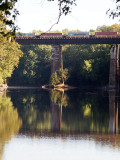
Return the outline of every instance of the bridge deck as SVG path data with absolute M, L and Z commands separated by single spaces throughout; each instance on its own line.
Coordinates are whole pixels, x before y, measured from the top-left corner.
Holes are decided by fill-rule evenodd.
M 25 45 L 36 44 L 36 45 L 40 44 L 43 45 L 41 44 L 50 45 L 58 45 L 62 44 L 60 45 L 71 44 L 78 44 L 76 45 L 81 44 L 120 44 L 120 37 L 103 37 L 105 38 L 101 37 L 102 38 L 98 37 L 100 38 L 96 37 L 96 38 L 91 37 L 87 38 L 89 37 L 82 38 L 84 37 L 80 38 L 81 37 L 77 38 L 67 38 L 69 37 L 65 38 L 42 38 L 38 37 L 40 38 L 32 37 L 34 38 L 28 37 L 17 37 L 16 39 L 16 43 L 17 42 L 20 44 Z

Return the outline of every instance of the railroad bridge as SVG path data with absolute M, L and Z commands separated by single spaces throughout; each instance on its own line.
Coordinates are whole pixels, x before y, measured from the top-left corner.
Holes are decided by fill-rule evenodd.
M 110 65 L 109 82 L 109 88 L 118 88 L 119 86 L 119 50 L 120 38 L 119 36 L 115 37 L 96 37 L 92 36 L 88 37 L 64 37 L 66 36 L 58 37 L 42 37 L 38 36 L 28 37 L 21 36 L 16 38 L 16 42 L 17 42 L 22 45 L 52 45 L 52 57 L 51 74 L 53 73 L 60 68 L 63 68 L 62 53 L 62 46 L 60 45 L 73 44 L 77 44 L 75 45 L 84 44 L 109 44 L 112 46 L 110 52 Z

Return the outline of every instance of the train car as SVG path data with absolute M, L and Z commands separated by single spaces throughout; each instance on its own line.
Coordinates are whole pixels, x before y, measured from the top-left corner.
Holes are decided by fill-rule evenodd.
M 89 37 L 89 32 L 69 32 L 68 35 L 70 37 Z
M 30 37 L 35 36 L 35 33 L 16 33 L 16 36 L 25 37 L 23 36 L 27 37 Z
M 57 38 L 62 38 L 62 33 L 41 33 L 40 37 L 50 38 L 48 37 L 52 38 L 59 37 Z
M 119 32 L 95 32 L 95 37 L 117 37 L 118 33 Z
M 89 35 L 89 32 L 69 32 L 68 35 L 72 36 L 76 35 L 77 36 L 84 36 Z

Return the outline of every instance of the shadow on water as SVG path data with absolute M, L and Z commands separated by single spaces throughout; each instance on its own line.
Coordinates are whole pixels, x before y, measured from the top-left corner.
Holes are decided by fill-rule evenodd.
M 0 126 L 0 154 L 2 155 L 4 144 L 10 141 L 11 137 L 16 134 L 24 135 L 31 137 L 35 136 L 36 137 L 63 137 L 61 138 L 67 137 L 89 139 L 89 140 L 93 139 L 97 142 L 108 144 L 108 143 L 114 146 L 120 147 L 120 130 L 119 121 L 120 99 L 119 95 L 116 91 L 102 92 L 89 91 L 85 92 L 79 92 L 76 90 L 72 90 L 65 92 L 61 92 L 54 90 L 48 91 L 36 89 L 37 90 L 18 90 L 20 89 L 14 90 L 10 89 L 7 95 L 0 95 L 0 121 L 1 119 Z

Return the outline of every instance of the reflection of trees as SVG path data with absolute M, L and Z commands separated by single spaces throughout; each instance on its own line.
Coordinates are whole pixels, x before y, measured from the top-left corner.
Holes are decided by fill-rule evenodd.
M 62 109 L 63 105 L 65 108 L 68 104 L 68 99 L 67 95 L 63 92 L 61 92 L 56 90 L 52 90 L 50 91 L 50 95 L 51 103 L 50 101 L 51 115 L 51 130 L 55 132 L 58 131 L 56 132 L 60 131 L 61 125 L 62 113 Z
M 24 126 L 22 126 L 26 129 L 41 131 L 45 131 L 45 130 L 49 131 L 50 129 L 50 118 L 51 116 L 49 111 L 41 111 L 37 109 L 34 105 L 28 105 L 30 106 L 25 106 L 24 109 L 23 118 Z
M 27 91 L 17 92 L 13 97 L 14 105 L 17 106 L 20 116 L 22 117 L 23 123 L 22 129 L 24 130 L 26 129 L 34 131 L 35 130 L 42 132 L 51 130 L 53 131 L 71 133 L 109 133 L 109 98 L 108 93 L 85 92 L 84 93 L 80 92 L 79 93 L 73 90 L 63 93 L 55 90 L 51 90 L 50 92 L 50 98 L 48 93 L 49 92 L 43 91 L 31 91 L 30 93 Z M 62 107 L 65 106 L 67 107 Z
M 34 93 L 34 91 L 32 92 L 24 92 L 21 94 L 17 93 L 16 95 L 18 96 L 14 99 L 13 98 L 14 103 L 18 108 L 20 115 L 21 116 L 23 121 L 22 130 L 25 129 L 33 131 L 35 130 L 38 131 L 46 131 L 50 130 L 50 119 L 51 117 L 50 112 L 49 103 L 47 102 L 49 98 L 50 97 L 46 94 L 39 92 L 39 95 L 38 93 Z M 16 100 L 17 98 L 17 102 Z
M 50 97 L 51 101 L 58 105 L 58 106 L 62 106 L 66 107 L 68 104 L 68 96 L 64 93 L 53 89 L 53 90 L 50 91 Z
M 7 140 L 8 141 L 9 141 L 13 135 L 18 133 L 19 129 L 22 124 L 22 122 L 18 115 L 17 109 L 14 109 L 13 104 L 11 101 L 10 97 L 8 97 L 4 94 L 5 95 L 0 95 L 0 160 L 1 158 L 4 146 Z
M 109 111 L 108 100 L 107 96 L 94 94 L 90 93 L 74 93 L 74 95 L 70 93 L 69 96 L 69 101 L 68 106 L 67 108 L 63 108 L 62 119 L 61 127 L 61 131 L 83 133 L 94 133 L 92 132 L 99 133 L 108 133 L 109 131 Z
M 106 97 L 104 98 L 105 97 L 101 95 L 99 96 L 95 94 L 85 94 L 87 95 L 77 93 L 77 95 L 73 96 L 73 93 L 71 94 L 68 93 L 67 96 L 65 93 L 57 91 L 58 90 L 51 90 L 50 92 L 51 104 L 50 102 L 51 110 L 51 127 L 52 131 L 57 131 L 66 132 L 89 133 L 93 132 L 98 133 L 108 133 L 109 131 L 109 115 L 108 98 L 107 100 L 107 104 L 106 101 Z M 68 106 L 64 108 L 61 107 L 63 106 Z M 68 97 L 69 94 L 69 99 Z

